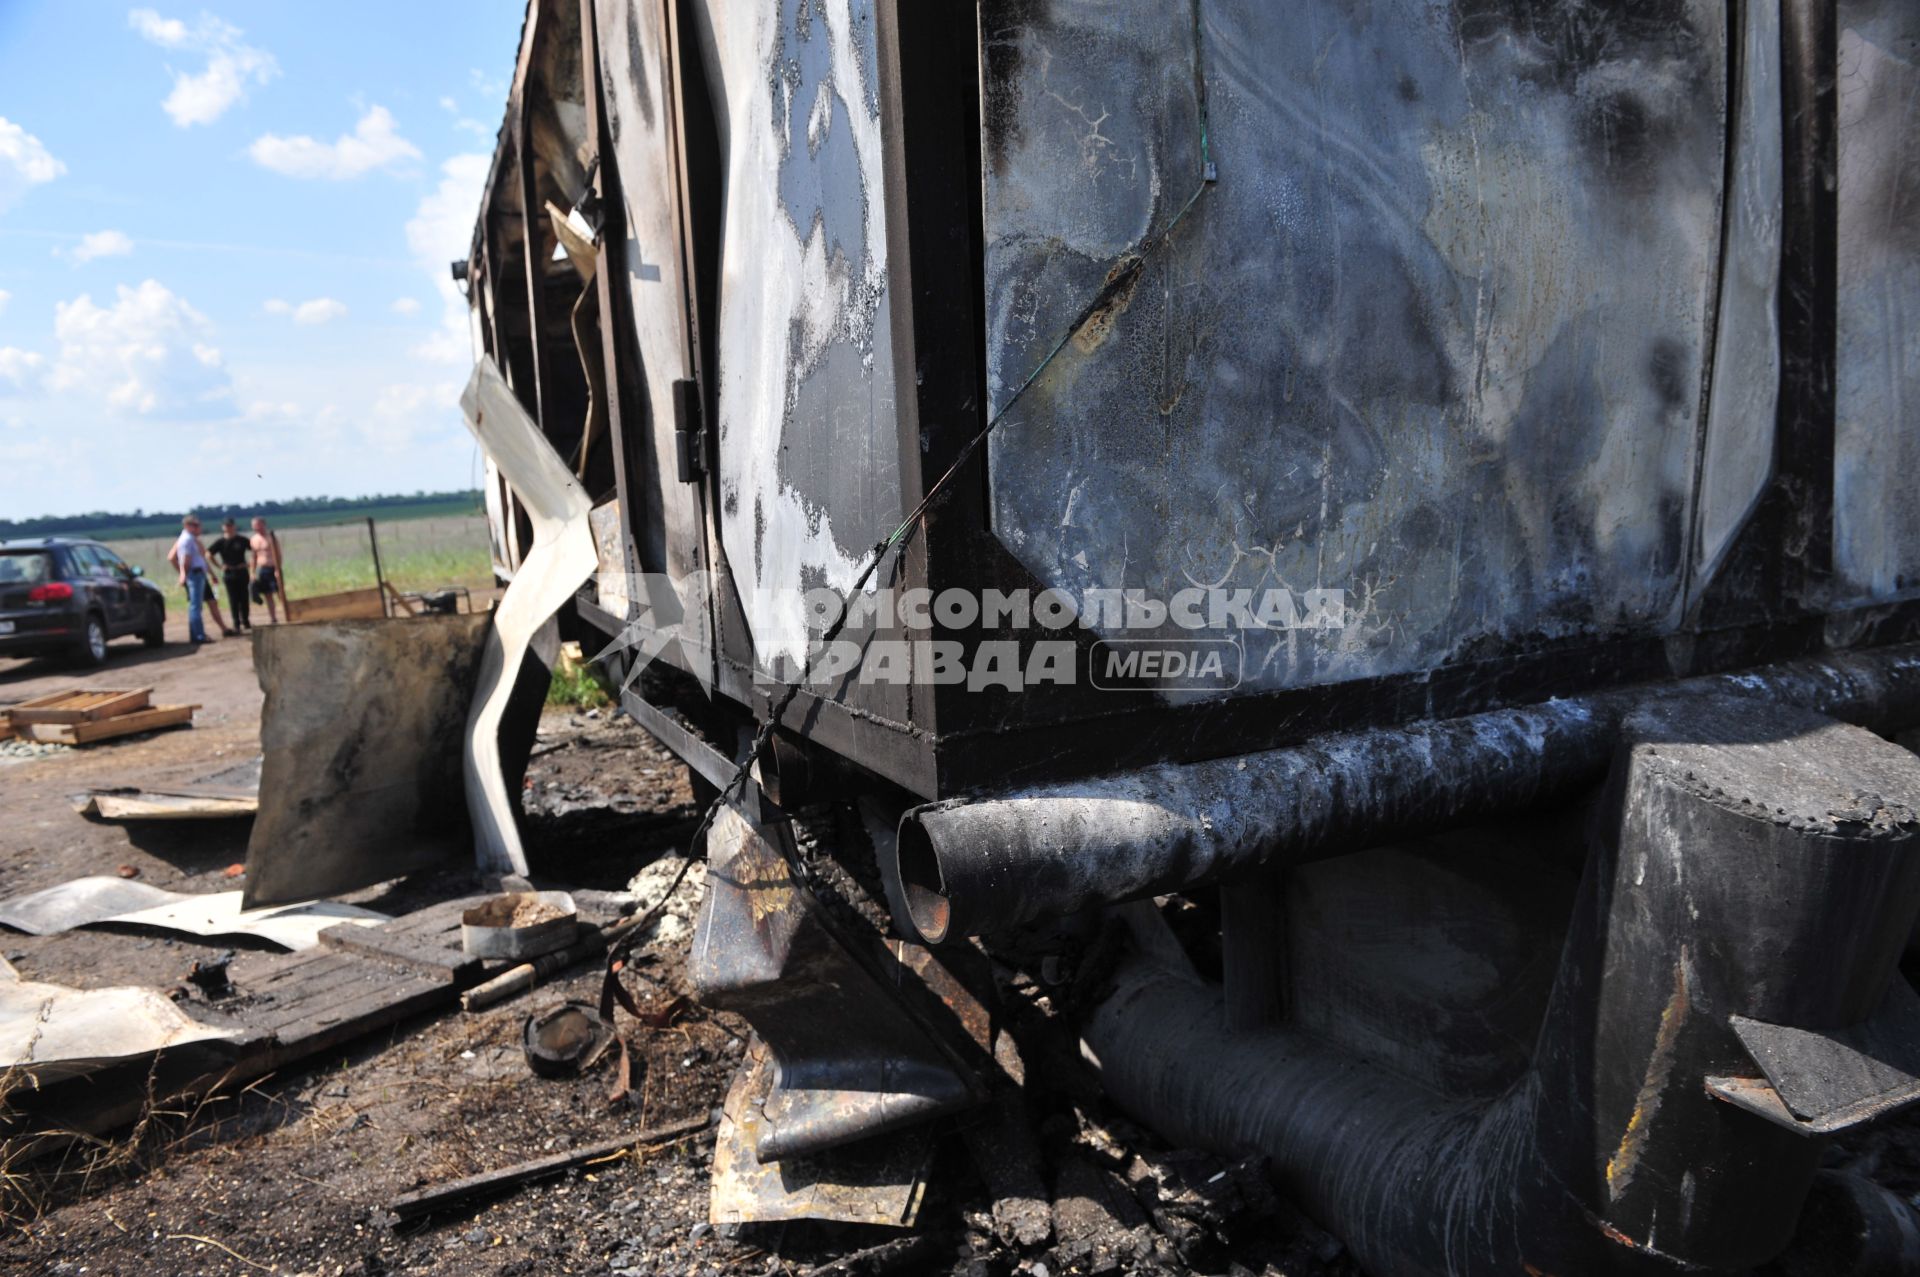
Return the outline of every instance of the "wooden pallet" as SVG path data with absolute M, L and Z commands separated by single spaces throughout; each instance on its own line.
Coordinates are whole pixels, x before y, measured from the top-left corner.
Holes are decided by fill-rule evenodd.
M 194 705 L 154 707 L 99 720 L 57 724 L 28 723 L 15 728 L 24 736 L 37 742 L 73 745 L 84 745 L 107 739 L 179 725 L 191 725 L 193 714 L 201 706 Z
M 134 1122 L 158 1098 L 189 1101 L 215 1093 L 231 1093 L 269 1072 L 289 1068 L 415 1016 L 447 1010 L 456 1005 L 461 991 L 514 964 L 510 960 L 480 961 L 461 949 L 461 916 L 490 896 L 482 894 L 446 900 L 370 928 L 348 923 L 320 932 L 321 945 L 295 953 L 260 955 L 235 973 L 243 997 L 232 1008 L 189 1001 L 184 1007 L 193 1018 L 233 1032 L 233 1037 L 166 1048 L 157 1061 L 141 1058 L 17 1095 L 16 1115 L 43 1120 L 65 1132 L 103 1133 Z M 616 917 L 617 897 L 584 889 L 574 893 L 584 917 L 598 924 Z M 7 1115 L 0 1115 L 0 1138 L 10 1134 Z
M 68 725 L 92 722 L 148 709 L 152 689 L 115 689 L 67 688 L 31 699 L 11 707 L 8 715 L 13 725 Z

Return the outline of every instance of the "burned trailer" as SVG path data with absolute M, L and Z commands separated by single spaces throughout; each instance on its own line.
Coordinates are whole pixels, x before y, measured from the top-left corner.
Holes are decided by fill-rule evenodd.
M 1068 971 L 1080 1048 L 1115 1103 L 1172 1141 L 1265 1154 L 1281 1184 L 1376 1274 L 1736 1272 L 1779 1259 L 1834 1271 L 1913 1271 L 1920 1237 L 1904 1201 L 1818 1170 L 1828 1142 L 1920 1099 L 1920 1002 L 1898 965 L 1920 909 L 1919 759 L 1920 559 L 1920 9 L 1902 0 L 1557 0 L 1543 4 L 1093 0 L 534 0 L 465 278 L 480 361 L 468 405 L 503 479 L 490 498 L 503 563 L 552 578 L 562 526 L 599 564 L 565 611 L 622 684 L 622 703 L 719 795 L 704 830 L 710 889 L 691 958 L 703 1001 L 744 1014 L 764 1045 L 741 1075 L 715 1165 L 714 1218 L 912 1222 L 927 1139 L 951 1115 L 1006 1102 L 1023 1069 L 995 997 L 995 973 L 1030 962 Z M 562 462 L 580 498 L 530 501 L 517 430 Z

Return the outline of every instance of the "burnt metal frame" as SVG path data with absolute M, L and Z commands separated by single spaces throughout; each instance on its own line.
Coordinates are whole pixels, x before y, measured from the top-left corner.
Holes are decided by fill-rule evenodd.
M 1720 572 L 1703 594 L 1698 621 L 1707 627 L 1745 625 L 1779 619 L 1778 601 L 1815 611 L 1832 572 L 1833 472 L 1835 463 L 1838 267 L 1838 25 L 1834 5 L 1817 0 L 1782 0 L 1780 42 L 1782 109 L 1782 237 L 1778 294 L 1780 382 L 1771 476 L 1750 518 L 1736 536 Z
M 1774 493 L 1744 534 L 1764 572 L 1742 597 L 1764 601 L 1757 610 L 1712 598 L 1699 625 L 1673 634 L 1623 634 L 1570 640 L 1437 668 L 1419 679 L 1384 677 L 1278 691 L 1178 707 L 1121 698 L 1084 687 L 1029 689 L 1020 699 L 939 686 L 904 726 L 856 718 L 831 699 L 803 688 L 788 716 L 792 732 L 930 796 L 1177 759 L 1216 757 L 1306 738 L 1321 731 L 1470 713 L 1566 693 L 1710 673 L 1817 653 L 1829 646 L 1890 644 L 1920 636 L 1920 600 L 1829 615 L 1820 608 L 1822 538 L 1814 534 L 1803 561 L 1789 552 L 1831 519 L 1835 196 L 1822 177 L 1832 171 L 1836 129 L 1833 16 L 1811 0 L 1790 0 L 1783 32 L 1787 229 L 1781 296 L 1783 344 L 1798 341 L 1807 354 L 1784 370 Z M 893 287 L 896 366 L 918 374 L 917 393 L 899 396 L 903 505 L 914 503 L 985 423 L 982 225 L 978 187 L 964 178 L 979 171 L 979 84 L 955 49 L 978 50 L 976 28 L 960 33 L 950 9 L 882 3 L 880 79 Z M 959 469 L 951 496 L 929 513 L 923 534 L 909 543 L 894 579 L 903 587 L 936 583 L 1043 588 L 992 533 L 985 453 L 976 453 Z M 1127 732 L 1088 731 L 1124 720 Z M 975 631 L 966 640 L 1015 637 Z
M 1077 686 L 1031 689 L 1020 695 L 950 686 L 907 688 L 900 715 L 842 701 L 846 688 L 798 691 L 782 731 L 924 796 L 936 796 L 1176 760 L 1217 757 L 1299 741 L 1318 732 L 1464 714 L 1576 692 L 1716 672 L 1843 647 L 1893 643 L 1920 636 L 1920 599 L 1827 614 L 1822 597 L 1832 504 L 1835 194 L 1828 187 L 1837 133 L 1833 18 L 1814 0 L 1786 0 L 1782 35 L 1786 228 L 1781 291 L 1783 379 L 1774 480 L 1696 616 L 1675 633 L 1619 633 L 1521 645 L 1500 655 L 1442 666 L 1415 677 L 1379 677 L 1253 694 L 1182 706 Z M 875 5 L 895 368 L 903 509 L 912 507 L 985 425 L 983 224 L 980 188 L 979 32 L 972 7 L 878 1 Z M 947 494 L 882 574 L 882 584 L 901 589 L 934 584 L 1043 588 L 992 533 L 984 451 L 961 463 Z M 715 577 L 716 688 L 731 701 L 764 715 L 779 687 L 754 681 L 751 637 L 712 518 L 704 518 L 707 560 Z M 663 0 L 672 16 L 671 57 L 686 56 L 680 0 Z M 974 630 L 950 635 L 968 643 L 1017 635 Z M 688 233 L 689 288 L 698 288 L 694 238 Z M 1095 636 L 1077 628 L 1064 633 L 1087 649 Z M 712 413 L 712 379 L 702 374 L 704 406 Z

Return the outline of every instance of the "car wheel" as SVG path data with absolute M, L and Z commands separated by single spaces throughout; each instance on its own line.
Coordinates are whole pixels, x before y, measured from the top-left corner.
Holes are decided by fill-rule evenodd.
M 85 618 L 82 634 L 74 649 L 73 656 L 76 663 L 85 666 L 99 666 L 106 660 L 108 645 L 108 632 L 104 621 L 98 614 L 88 613 Z
M 157 605 L 152 608 L 148 625 L 142 632 L 143 642 L 149 647 L 162 647 L 165 643 L 164 621 L 165 617 L 164 608 Z

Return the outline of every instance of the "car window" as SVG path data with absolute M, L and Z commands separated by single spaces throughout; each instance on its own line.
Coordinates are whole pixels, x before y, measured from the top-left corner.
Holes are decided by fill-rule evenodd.
M 0 553 L 0 584 L 36 584 L 46 581 L 50 575 L 50 557 L 42 552 L 8 551 Z
M 74 566 L 75 575 L 88 576 L 99 575 L 103 572 L 96 553 L 92 546 L 75 546 L 69 548 L 69 554 Z
M 130 570 L 124 560 L 116 553 L 105 547 L 93 547 L 94 551 L 105 570 L 116 576 L 123 576 L 128 574 Z

